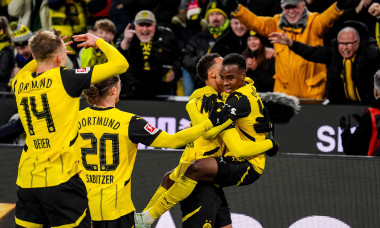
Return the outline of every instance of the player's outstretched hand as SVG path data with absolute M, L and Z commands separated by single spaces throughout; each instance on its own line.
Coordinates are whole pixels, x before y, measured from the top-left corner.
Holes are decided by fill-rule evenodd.
M 256 120 L 259 123 L 255 124 L 254 125 L 254 130 L 258 133 L 265 133 L 269 132 L 273 130 L 273 125 L 270 119 L 269 113 L 266 107 L 265 109 L 264 107 L 263 112 L 263 117 L 257 117 Z
M 267 156 L 272 157 L 276 155 L 279 149 L 279 143 L 272 138 L 268 138 L 272 141 L 273 146 L 272 148 L 266 151 L 266 155 L 269 155 Z
M 202 103 L 200 111 L 201 113 L 205 112 L 206 113 L 210 112 L 214 105 L 217 101 L 217 95 L 215 94 L 205 94 L 202 99 Z
M 77 47 L 84 47 L 86 49 L 90 47 L 97 48 L 98 48 L 96 44 L 97 39 L 99 39 L 98 37 L 90 33 L 86 33 L 86 34 L 75 35 L 71 36 L 73 37 L 75 42 L 83 42 L 79 44 L 78 43 Z
M 64 41 L 69 37 L 66 35 L 61 38 L 64 42 L 66 47 L 72 44 L 73 42 L 74 41 L 70 41 L 66 42 Z M 72 51 L 66 50 L 66 54 L 72 54 Z
M 212 108 L 209 113 L 209 118 L 212 123 L 214 127 L 218 126 L 226 122 L 228 116 L 227 114 L 228 112 L 227 107 L 223 108 L 221 103 L 216 102 Z

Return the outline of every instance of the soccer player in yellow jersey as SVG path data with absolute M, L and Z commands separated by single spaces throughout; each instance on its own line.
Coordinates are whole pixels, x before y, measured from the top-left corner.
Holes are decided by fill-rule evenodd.
M 77 149 L 79 106 L 79 97 L 84 89 L 88 88 L 92 84 L 99 82 L 116 74 L 120 74 L 126 71 L 128 67 L 128 62 L 116 49 L 101 39 L 91 34 L 86 34 L 74 36 L 74 40 L 81 42 L 78 46 L 99 48 L 106 54 L 108 62 L 97 66 L 79 69 L 65 69 L 66 55 L 66 48 L 59 31 L 40 31 L 28 40 L 34 59 L 17 74 L 12 83 L 12 88 L 16 97 L 19 116 L 26 133 L 26 139 L 19 163 L 17 181 L 18 189 L 15 216 L 16 227 L 91 227 L 91 222 L 85 185 L 79 177 L 80 167 L 80 156 L 76 153 Z
M 81 163 L 84 167 L 84 171 L 80 175 L 86 185 L 88 191 L 89 207 L 93 224 L 93 228 L 134 227 L 134 218 L 133 214 L 135 210 L 131 197 L 131 175 L 133 168 L 139 143 L 154 147 L 160 147 L 177 148 L 185 145 L 193 141 L 202 135 L 216 123 L 218 112 L 211 112 L 209 117 L 211 122 L 207 119 L 192 127 L 176 133 L 172 135 L 165 132 L 152 126 L 142 118 L 134 114 L 121 111 L 114 106 L 119 99 L 120 87 L 121 89 L 119 75 L 100 82 L 83 91 L 84 92 L 88 102 L 91 106 L 79 112 L 79 136 L 78 142 L 80 146 L 81 156 Z
M 180 203 L 183 214 L 183 227 L 196 227 L 204 225 L 206 219 L 214 227 L 230 227 L 231 223 L 228 205 L 224 198 L 224 194 L 220 189 L 210 190 L 210 186 L 197 187 L 195 195 L 192 191 L 198 181 L 215 183 L 221 186 L 242 185 L 250 184 L 258 179 L 264 167 L 265 152 L 276 154 L 279 145 L 273 140 L 265 139 L 266 132 L 257 133 L 254 129 L 257 123 L 256 119 L 262 117 L 262 104 L 254 88 L 250 84 L 251 91 L 246 95 L 255 97 L 249 101 L 247 97 L 242 97 L 240 101 L 236 102 L 233 96 L 229 99 L 226 106 L 228 111 L 233 110 L 232 118 L 237 123 L 237 116 L 246 121 L 241 124 L 229 128 L 220 134 L 221 138 L 217 138 L 211 141 L 200 138 L 193 143 L 187 146 L 176 169 L 171 173 L 166 174 L 161 185 L 146 208 L 144 214 L 136 213 L 136 227 L 145 227 L 138 224 L 143 223 L 147 228 L 153 221 L 178 202 L 184 199 L 191 193 L 195 201 Z M 198 121 L 202 119 L 200 112 L 205 103 L 205 99 L 221 91 L 224 85 L 234 84 L 234 90 L 245 86 L 245 67 L 239 62 L 239 70 L 234 69 L 240 78 L 231 83 L 227 83 L 223 76 L 218 76 L 223 59 L 218 54 L 207 54 L 201 58 L 197 65 L 197 75 L 204 80 L 207 86 L 194 92 L 187 106 L 191 121 Z M 221 202 L 219 207 L 205 205 L 211 197 Z M 184 180 L 188 182 L 187 187 L 178 191 L 176 185 Z M 221 139 L 227 144 L 227 151 L 219 149 L 224 147 Z M 186 173 L 177 180 L 178 176 L 182 174 L 185 169 Z M 170 189 L 173 181 L 177 182 Z M 232 93 L 229 86 L 227 92 Z M 226 62 L 231 61 L 227 57 Z M 221 197 L 215 197 L 215 193 Z

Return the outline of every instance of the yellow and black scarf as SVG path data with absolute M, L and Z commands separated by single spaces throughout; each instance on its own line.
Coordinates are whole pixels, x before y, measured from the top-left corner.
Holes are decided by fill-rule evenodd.
M 149 71 L 150 69 L 149 61 L 149 57 L 151 53 L 152 47 L 152 41 L 150 41 L 147 43 L 140 42 L 140 45 L 142 49 L 143 57 L 144 61 L 144 65 L 143 70 L 145 70 Z
M 209 25 L 208 29 L 210 33 L 211 34 L 212 34 L 215 39 L 219 37 L 229 26 L 230 22 L 229 19 L 226 19 L 225 23 L 223 25 L 216 28 L 210 27 Z
M 1 33 L 0 36 L 0 51 L 4 49 L 6 47 L 10 46 L 10 40 L 9 36 L 5 33 Z

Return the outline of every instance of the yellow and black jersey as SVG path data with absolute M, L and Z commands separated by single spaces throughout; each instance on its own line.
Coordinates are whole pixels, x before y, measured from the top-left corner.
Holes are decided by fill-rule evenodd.
M 256 133 L 254 129 L 253 125 L 257 123 L 256 120 L 257 117 L 263 117 L 263 109 L 264 107 L 262 102 L 256 91 L 256 90 L 252 83 L 247 83 L 246 85 L 238 89 L 229 95 L 226 100 L 225 105 L 229 106 L 231 115 L 241 116 L 242 117 L 234 121 L 234 125 L 236 129 L 239 133 L 242 140 L 248 140 L 256 142 L 265 140 L 267 133 Z M 257 172 L 261 174 L 263 172 L 265 165 L 265 150 L 263 153 L 245 158 L 253 165 Z M 227 151 L 226 156 L 231 156 Z
M 96 221 L 109 220 L 114 220 L 135 210 L 131 197 L 131 176 L 139 143 L 146 145 L 151 145 L 154 140 L 159 136 L 162 130 L 154 128 L 142 118 L 133 114 L 121 111 L 116 108 L 103 108 L 89 107 L 79 112 L 79 133 L 78 142 L 80 149 L 81 163 L 84 169 L 80 175 L 86 185 L 88 192 L 89 204 L 92 220 Z
M 202 136 L 193 142 L 188 144 L 185 149 L 181 157 L 179 164 L 170 176 L 171 180 L 175 180 L 182 174 L 183 174 L 187 167 L 195 160 L 211 156 L 217 157 L 218 156 L 222 156 L 225 149 L 225 146 L 223 142 L 220 137 L 216 137 L 210 140 L 205 140 Z M 210 86 L 206 86 L 199 89 L 195 90 L 191 96 L 190 96 L 188 104 L 186 108 L 191 120 L 192 125 L 196 125 L 208 118 L 208 113 L 200 113 L 202 103 L 204 95 L 218 94 L 217 91 Z M 193 103 L 195 105 L 189 105 Z
M 38 75 L 29 71 L 22 70 L 14 79 L 12 83 L 12 88 L 16 97 L 18 112 L 26 134 L 25 146 L 21 156 L 18 171 L 17 185 L 23 188 L 33 188 L 55 186 L 67 181 L 74 175 L 79 172 L 79 166 L 78 161 L 80 157 L 76 155 L 74 143 L 78 135 L 78 125 L 79 97 L 83 89 L 88 88 L 92 77 L 93 68 L 75 69 L 76 70 L 59 67 L 51 69 Z

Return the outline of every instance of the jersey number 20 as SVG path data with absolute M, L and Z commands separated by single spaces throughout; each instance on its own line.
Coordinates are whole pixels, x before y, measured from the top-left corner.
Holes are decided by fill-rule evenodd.
M 100 171 L 110 171 L 114 170 L 118 167 L 119 163 L 119 138 L 117 134 L 104 133 L 99 140 L 99 153 Z M 88 155 L 94 155 L 98 154 L 97 149 L 98 148 L 97 143 L 98 140 L 93 133 L 81 133 L 82 140 L 91 140 L 91 148 L 81 148 L 82 160 L 83 165 L 86 170 L 93 171 L 98 171 L 99 169 L 97 164 L 88 164 L 86 157 Z M 112 164 L 107 164 L 106 159 L 106 140 L 110 140 L 112 144 Z

